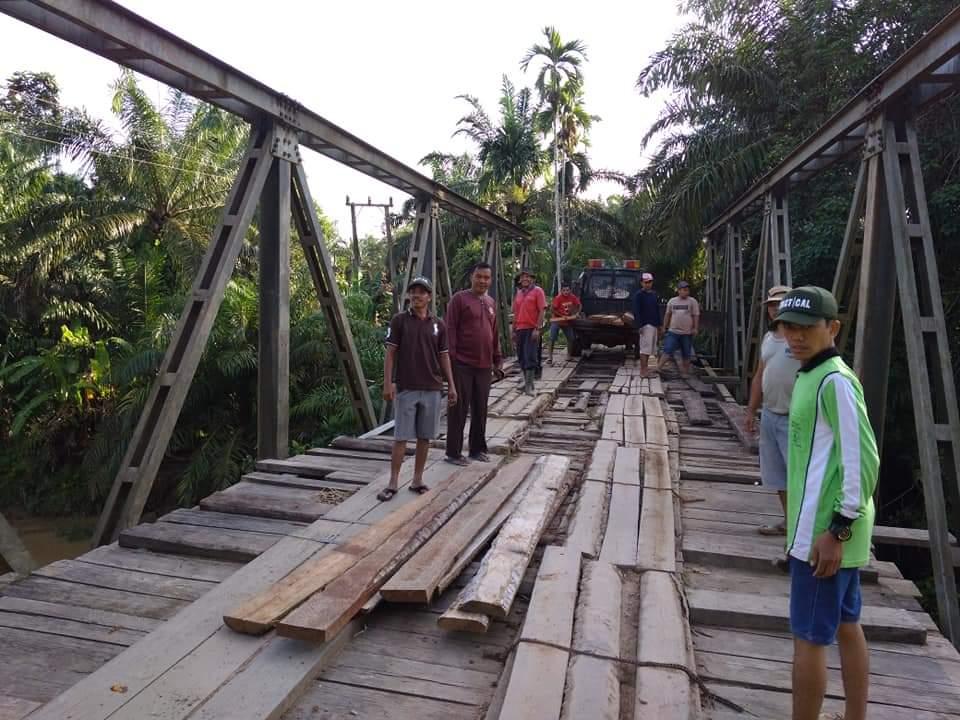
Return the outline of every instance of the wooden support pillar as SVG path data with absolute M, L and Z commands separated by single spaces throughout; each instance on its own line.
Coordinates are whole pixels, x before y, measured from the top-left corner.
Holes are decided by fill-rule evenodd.
M 706 295 L 705 302 L 707 311 L 719 311 L 721 306 L 720 295 L 720 262 L 718 256 L 718 250 L 716 240 L 708 236 L 703 239 L 705 247 L 706 259 Z
M 726 355 L 725 363 L 734 370 L 736 374 L 742 375 L 744 358 L 743 356 L 745 340 L 744 301 L 742 259 L 742 241 L 740 228 L 731 224 L 727 224 L 724 267 L 725 273 L 725 283 L 724 310 L 727 322 L 727 329 L 725 341 Z
M 386 276 L 392 290 L 391 311 L 394 313 L 398 313 L 401 305 L 401 298 L 406 289 L 398 288 L 396 274 L 396 264 L 394 254 L 394 244 L 392 232 L 392 221 L 390 211 L 392 204 L 392 196 L 388 205 L 384 206 L 386 250 L 386 263 L 387 269 Z
M 288 457 L 289 444 L 289 344 L 290 256 L 289 249 L 291 216 L 290 208 L 291 170 L 289 161 L 276 157 L 273 162 L 260 201 L 259 277 L 260 281 L 259 312 L 257 435 L 257 459 Z
M 859 290 L 859 281 L 863 251 L 863 227 L 862 222 L 865 210 L 867 163 L 863 161 L 860 166 L 834 280 L 832 291 L 838 302 L 841 327 L 836 342 L 837 349 L 848 357 L 847 349 L 850 332 L 855 327 Z
M 497 231 L 486 231 L 484 238 L 483 260 L 491 265 L 492 273 L 492 281 L 488 293 L 494 301 L 497 312 L 497 320 L 500 333 L 501 348 L 505 350 L 511 346 L 508 316 L 508 309 L 511 303 L 512 293 L 507 291 L 499 237 Z
M 127 448 L 93 536 L 94 546 L 109 543 L 123 530 L 138 523 L 216 317 L 248 227 L 273 161 L 273 144 L 277 136 L 274 126 L 252 128 L 248 146 L 217 226 L 149 394 L 143 411 Z
M 359 356 L 354 343 L 348 316 L 336 281 L 335 270 L 324 241 L 322 228 L 316 213 L 303 168 L 300 164 L 293 166 L 292 189 L 292 212 L 299 239 L 327 325 L 353 407 L 364 430 L 369 431 L 375 427 L 376 419 Z
M 792 286 L 792 260 L 788 204 L 788 198 L 785 192 L 773 192 L 769 194 L 770 210 L 770 243 L 769 254 L 771 262 L 770 267 L 771 274 L 769 286 L 780 285 Z
M 434 250 L 433 219 L 436 213 L 436 203 L 430 197 L 423 197 L 418 199 L 416 204 L 414 230 L 411 237 L 406 266 L 401 289 L 401 310 L 409 307 L 409 301 L 406 297 L 405 292 L 411 281 L 417 277 L 425 277 L 435 284 L 436 255 Z M 432 311 L 436 312 L 436 292 L 434 292 Z

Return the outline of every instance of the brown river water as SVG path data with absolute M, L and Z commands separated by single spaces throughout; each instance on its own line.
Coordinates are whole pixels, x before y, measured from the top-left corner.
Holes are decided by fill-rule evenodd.
M 97 518 L 82 518 L 60 517 L 49 518 L 33 516 L 16 510 L 5 510 L 4 514 L 7 519 L 16 529 L 21 539 L 28 549 L 38 565 L 45 565 L 57 560 L 77 557 L 90 549 L 90 537 Z M 0 574 L 9 570 L 0 557 Z

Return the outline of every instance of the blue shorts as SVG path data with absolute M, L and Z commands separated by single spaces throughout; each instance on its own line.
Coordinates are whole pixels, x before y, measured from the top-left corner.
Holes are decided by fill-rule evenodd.
M 834 576 L 827 578 L 816 578 L 813 574 L 814 568 L 807 562 L 790 556 L 791 591 L 790 596 L 790 621 L 791 633 L 796 637 L 816 645 L 831 645 L 835 640 L 840 623 L 859 623 L 862 603 L 859 568 L 841 568 Z
M 663 340 L 662 351 L 665 356 L 672 356 L 679 350 L 685 360 L 691 358 L 693 353 L 693 345 L 692 336 L 688 335 L 683 335 L 672 332 L 667 332 Z
M 759 454 L 762 486 L 779 491 L 787 491 L 787 463 L 789 416 L 785 414 L 781 415 L 768 410 L 763 410 L 760 425 Z

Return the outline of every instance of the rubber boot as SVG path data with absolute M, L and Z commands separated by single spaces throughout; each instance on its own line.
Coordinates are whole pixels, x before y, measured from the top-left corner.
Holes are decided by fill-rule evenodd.
M 534 381 L 535 370 L 532 369 L 524 371 L 525 383 L 524 389 L 524 393 L 531 396 L 535 394 L 535 390 Z

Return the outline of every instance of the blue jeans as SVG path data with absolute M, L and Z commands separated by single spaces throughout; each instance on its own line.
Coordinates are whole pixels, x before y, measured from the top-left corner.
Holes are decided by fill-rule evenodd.
M 522 370 L 535 370 L 539 365 L 539 337 L 534 338 L 533 333 L 534 329 L 522 329 L 517 331 L 517 354 L 518 362 Z
M 835 640 L 840 623 L 859 623 L 862 603 L 859 568 L 841 568 L 833 577 L 817 578 L 813 575 L 814 568 L 809 563 L 790 556 L 791 589 L 790 598 L 790 621 L 791 633 L 796 637 L 816 645 L 831 645 Z
M 671 357 L 679 350 L 684 360 L 688 360 L 692 357 L 693 351 L 692 335 L 683 335 L 672 332 L 667 332 L 663 340 L 662 351 L 664 355 Z
M 566 325 L 562 326 L 557 323 L 551 323 L 549 335 L 549 341 L 551 346 L 554 345 L 561 331 L 563 333 L 567 341 L 568 347 L 572 344 L 574 337 L 574 332 L 572 326 Z

